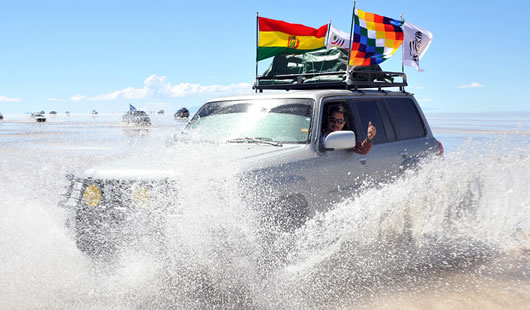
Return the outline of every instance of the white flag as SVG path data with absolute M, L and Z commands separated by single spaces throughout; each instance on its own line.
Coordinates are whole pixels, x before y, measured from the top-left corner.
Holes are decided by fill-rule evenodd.
M 332 25 L 330 25 L 329 33 L 327 42 L 326 47 L 328 49 L 332 47 L 337 47 L 345 49 L 349 49 L 350 47 L 350 39 L 349 41 L 350 36 L 349 34 L 336 28 Z
M 424 70 L 419 67 L 419 61 L 423 56 L 429 47 L 431 43 L 433 36 L 430 32 L 406 21 L 402 27 L 404 33 L 403 52 L 403 57 L 402 61 L 404 65 L 415 67 L 420 73 Z

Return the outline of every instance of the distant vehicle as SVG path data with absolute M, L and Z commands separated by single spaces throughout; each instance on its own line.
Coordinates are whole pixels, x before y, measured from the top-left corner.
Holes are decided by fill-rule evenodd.
M 162 115 L 166 112 L 164 110 L 160 110 L 159 112 L 158 110 L 158 114 Z
M 35 121 L 40 122 L 46 122 L 46 116 L 45 118 L 44 113 L 38 112 L 36 113 L 32 113 L 31 116 Z
M 187 108 L 183 107 L 174 114 L 175 119 L 189 118 L 189 110 Z
M 99 113 L 95 110 L 92 110 L 92 115 L 96 115 Z
M 143 111 L 139 111 L 138 110 L 134 111 L 129 111 L 124 115 L 123 116 L 123 121 L 124 123 L 141 125 L 151 125 L 151 120 L 147 113 Z
M 58 113 L 55 111 L 50 111 L 49 114 L 51 115 L 55 115 Z
M 64 113 L 68 116 L 71 114 L 69 113 L 71 112 L 67 111 Z
M 2 119 L 4 118 L 2 114 L 0 112 L 0 120 L 4 120 Z

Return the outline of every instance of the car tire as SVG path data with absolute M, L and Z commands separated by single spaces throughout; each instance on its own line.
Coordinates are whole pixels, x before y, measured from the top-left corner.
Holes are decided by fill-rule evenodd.
M 300 194 L 295 194 L 293 195 L 283 196 L 276 200 L 271 205 L 270 216 L 273 223 L 282 231 L 288 232 L 293 231 L 302 226 L 306 221 L 309 215 L 308 204 L 304 196 Z
M 414 170 L 418 169 L 420 161 L 419 158 L 408 158 L 402 162 L 399 168 L 399 173 L 401 174 L 405 172 L 406 171 L 411 170 L 416 171 Z

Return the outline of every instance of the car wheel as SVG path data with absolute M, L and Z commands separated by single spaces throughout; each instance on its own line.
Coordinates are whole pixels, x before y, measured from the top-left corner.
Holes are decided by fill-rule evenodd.
M 263 251 L 259 258 L 258 264 L 260 273 L 269 274 L 273 270 L 287 261 L 287 256 L 293 246 L 294 236 L 293 232 L 304 224 L 309 216 L 308 204 L 304 196 L 298 194 L 280 197 L 269 203 L 263 211 L 260 233 L 260 241 Z
M 270 213 L 271 219 L 275 225 L 283 231 L 293 231 L 302 226 L 306 221 L 309 215 L 308 206 L 307 202 L 303 195 L 299 194 L 290 195 L 281 197 L 272 203 Z
M 400 174 L 406 172 L 404 171 L 412 170 L 416 170 L 420 161 L 418 158 L 408 158 L 402 162 L 399 168 L 399 172 Z

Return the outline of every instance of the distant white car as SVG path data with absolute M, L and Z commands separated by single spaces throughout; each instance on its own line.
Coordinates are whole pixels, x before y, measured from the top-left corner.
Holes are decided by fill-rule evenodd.
M 41 112 L 37 113 L 32 113 L 31 116 L 35 121 L 40 122 L 46 122 L 46 118 L 43 113 L 39 113 Z

